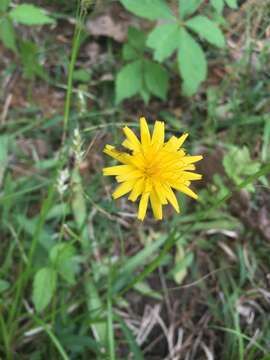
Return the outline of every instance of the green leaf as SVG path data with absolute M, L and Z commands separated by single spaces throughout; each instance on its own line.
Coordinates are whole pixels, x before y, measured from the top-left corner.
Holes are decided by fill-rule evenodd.
M 9 19 L 4 17 L 5 18 L 0 19 L 0 38 L 3 43 L 5 47 L 16 52 L 16 41 L 14 29 L 12 24 L 10 20 Z
M 182 19 L 187 17 L 195 12 L 198 8 L 202 2 L 204 0 L 179 0 L 179 12 L 180 16 Z
M 160 236 L 159 238 L 147 245 L 143 247 L 143 249 L 138 252 L 133 256 L 128 259 L 125 263 L 119 270 L 119 274 L 114 283 L 112 291 L 116 294 L 127 284 L 131 281 L 131 278 L 139 267 L 145 267 L 147 263 L 151 258 L 155 252 L 159 251 L 161 246 L 166 242 L 166 236 Z
M 245 145 L 242 149 L 235 146 L 231 146 L 231 148 L 228 153 L 224 156 L 223 161 L 223 165 L 226 172 L 228 176 L 233 180 L 236 185 L 239 185 L 246 177 L 256 173 L 260 168 L 260 163 L 251 159 L 249 150 Z M 245 188 L 249 191 L 255 191 L 255 189 L 252 183 L 251 183 Z
M 124 336 L 126 339 L 129 346 L 130 350 L 133 355 L 133 358 L 137 360 L 144 360 L 144 357 L 142 352 L 136 341 L 136 340 L 132 332 L 126 324 L 125 322 L 120 316 L 116 315 L 116 318 L 120 325 Z
M 22 24 L 31 26 L 32 25 L 38 25 L 51 24 L 55 22 L 54 19 L 45 14 L 44 10 L 42 8 L 29 4 L 21 4 L 12 9 L 9 14 L 12 20 Z
M 139 58 L 141 54 L 128 43 L 125 43 L 122 49 L 122 53 L 123 59 L 127 61 L 134 60 L 138 59 Z
M 205 55 L 201 47 L 185 29 L 182 29 L 181 31 L 179 51 L 178 52 L 178 60 L 179 70 L 181 75 L 184 82 L 183 86 L 185 94 L 189 96 L 193 95 L 197 90 L 201 83 L 206 79 L 207 73 L 207 64 L 206 60 Z
M 146 39 L 146 35 L 141 31 L 134 27 L 129 27 L 128 32 L 128 42 L 129 42 L 131 46 L 140 51 L 144 51 L 143 50 L 145 46 Z
M 10 286 L 9 282 L 8 282 L 4 280 L 0 279 L 0 293 L 5 292 Z
M 50 259 L 52 263 L 61 276 L 71 285 L 75 283 L 75 275 L 78 271 L 78 264 L 77 259 L 75 255 L 75 249 L 72 245 L 61 243 L 63 244 L 58 244 L 53 247 L 50 252 Z
M 216 46 L 221 48 L 225 46 L 225 39 L 222 32 L 215 23 L 211 21 L 211 20 L 204 16 L 199 15 L 194 17 L 186 22 L 186 26 L 195 32 L 200 36 L 205 39 L 210 43 Z
M 10 0 L 1 0 L 0 3 L 0 12 L 4 12 L 8 9 L 10 2 Z
M 76 69 L 78 70 L 74 70 L 73 77 L 73 78 L 75 81 L 79 81 L 85 83 L 89 83 L 89 82 L 91 78 L 91 72 L 85 69 Z
M 146 38 L 145 34 L 141 31 L 133 27 L 129 27 L 128 32 L 128 43 L 124 44 L 122 52 L 123 58 L 128 61 L 137 59 L 141 56 L 142 56 L 145 46 Z
M 145 104 L 148 104 L 150 98 L 150 94 L 148 90 L 143 88 L 140 90 L 140 94 Z
M 147 89 L 153 94 L 162 99 L 163 100 L 165 100 L 167 95 L 168 88 L 169 76 L 167 71 L 162 65 L 155 63 L 151 61 L 144 61 L 144 76 Z
M 39 270 L 36 274 L 34 278 L 33 293 L 33 301 L 37 312 L 41 312 L 48 305 L 51 300 L 55 290 L 56 286 L 56 278 L 57 276 L 55 270 L 52 269 L 48 267 L 44 267 Z
M 233 9 L 237 9 L 238 7 L 237 0 L 225 0 L 225 1 L 229 7 Z
M 224 7 L 224 0 L 210 0 L 211 3 L 213 7 L 217 12 L 218 14 L 222 14 Z
M 179 285 L 182 283 L 187 274 L 188 270 L 188 268 L 191 264 L 193 260 L 193 253 L 191 252 L 185 254 L 185 250 L 183 246 L 179 243 L 176 244 L 175 263 L 175 267 L 170 271 L 169 275 L 173 276 L 175 282 Z
M 143 282 L 139 282 L 134 285 L 134 289 L 143 295 L 146 296 L 150 297 L 154 299 L 162 301 L 163 298 L 161 294 L 157 291 L 153 290 L 150 286 L 146 281 L 141 281 Z
M 170 9 L 167 5 L 163 0 L 121 0 L 122 5 L 129 11 L 140 17 L 142 17 L 150 20 L 165 19 L 172 19 L 173 15 Z
M 35 78 L 35 76 L 45 77 L 45 72 L 43 68 L 39 63 L 38 54 L 39 50 L 38 46 L 34 43 L 30 41 L 21 41 L 20 44 L 19 48 L 21 57 L 21 59 L 23 66 L 23 74 L 26 79 L 30 79 L 31 80 Z
M 154 49 L 154 59 L 160 62 L 164 61 L 168 57 L 177 49 L 179 41 L 180 33 L 180 26 L 176 23 L 168 24 L 162 25 L 155 27 L 153 31 L 152 30 L 148 36 L 147 43 L 149 47 Z
M 138 93 L 142 87 L 142 62 L 139 60 L 126 65 L 121 69 L 117 75 L 116 80 L 116 103 L 120 103 L 123 99 L 131 97 Z

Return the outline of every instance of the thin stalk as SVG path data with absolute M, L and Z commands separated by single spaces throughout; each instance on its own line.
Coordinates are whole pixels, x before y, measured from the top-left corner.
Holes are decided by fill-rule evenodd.
M 82 25 L 84 21 L 86 13 L 80 3 L 77 10 L 76 23 L 75 30 L 73 38 L 72 49 L 71 56 L 68 68 L 68 72 L 67 89 L 64 108 L 64 116 L 63 133 L 63 137 L 62 141 L 64 142 L 66 138 L 68 127 L 71 103 L 71 99 L 73 87 L 73 79 L 74 69 L 79 49 L 80 45 L 81 32 L 83 27 Z

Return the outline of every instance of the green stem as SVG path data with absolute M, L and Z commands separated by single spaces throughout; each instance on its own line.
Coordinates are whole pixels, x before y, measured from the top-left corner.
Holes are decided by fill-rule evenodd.
M 68 74 L 67 89 L 64 108 L 64 113 L 63 136 L 63 143 L 65 139 L 67 134 L 69 117 L 70 113 L 71 100 L 73 85 L 73 77 L 75 65 L 80 45 L 80 41 L 81 33 L 85 17 L 85 10 L 84 12 L 82 5 L 81 7 L 79 3 L 78 11 L 77 9 L 76 23 L 75 30 L 73 38 L 72 49 L 70 61 L 68 68 Z

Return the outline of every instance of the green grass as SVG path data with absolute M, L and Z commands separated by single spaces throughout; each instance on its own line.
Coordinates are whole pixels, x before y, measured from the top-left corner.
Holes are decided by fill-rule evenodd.
M 94 81 L 86 84 L 82 96 L 88 99 L 83 112 L 78 111 L 78 90 L 81 84 L 72 80 L 73 68 L 84 67 L 84 44 L 80 43 L 81 27 L 78 21 L 73 41 L 52 53 L 48 50 L 44 55 L 50 65 L 66 70 L 60 75 L 61 84 L 39 79 L 17 81 L 28 101 L 27 112 L 19 105 L 10 107 L 6 119 L 0 125 L 0 354 L 2 360 L 85 359 L 168 359 L 169 353 L 180 359 L 205 359 L 207 351 L 215 358 L 225 360 L 266 360 L 270 357 L 269 302 L 269 225 L 270 198 L 269 191 L 270 154 L 269 147 L 269 59 L 263 51 L 257 54 L 255 70 L 250 55 L 253 45 L 249 36 L 241 62 L 232 62 L 229 54 L 222 60 L 230 69 L 217 86 L 205 85 L 196 98 L 184 99 L 172 90 L 170 102 L 151 102 L 147 107 L 138 99 L 130 100 L 123 105 L 114 106 L 113 82 L 101 81 L 98 74 L 116 73 L 120 49 L 106 40 L 102 50 L 108 62 L 96 66 L 97 74 Z M 150 124 L 157 118 L 166 120 L 168 134 L 191 133 L 186 145 L 190 153 L 204 152 L 203 180 L 198 186 L 199 202 L 192 202 L 180 194 L 182 214 L 167 212 L 163 222 L 154 222 L 150 213 L 144 223 L 137 221 L 135 205 L 125 200 L 113 201 L 110 195 L 114 186 L 111 180 L 102 177 L 102 167 L 111 161 L 101 153 L 106 143 L 120 143 L 122 139 L 121 127 L 127 122 L 137 131 L 140 114 L 151 114 Z M 35 88 L 43 86 L 59 93 L 64 112 L 46 116 L 35 102 Z M 223 158 L 229 155 L 232 146 L 237 148 L 243 170 L 233 169 L 228 173 L 224 170 Z M 67 190 L 59 195 L 60 172 L 68 168 Z M 261 42 L 270 14 L 266 12 L 261 19 L 261 25 L 257 40 Z M 37 276 L 43 268 L 50 269 L 51 279 L 37 284 Z M 60 58 L 64 50 L 70 50 L 71 61 L 62 64 Z M 74 130 L 78 126 L 80 133 L 79 145 L 74 143 Z M 243 171 L 256 163 L 259 169 L 248 174 Z M 161 321 L 174 334 L 172 343 L 168 331 L 162 330 Z M 152 314 L 156 305 L 160 306 L 159 319 Z M 36 140 L 42 140 L 44 152 L 38 148 Z M 5 81 L 7 74 L 2 66 L 1 80 Z M 78 9 L 77 16 L 84 22 L 84 15 Z M 86 155 L 74 159 L 80 150 Z M 248 148 L 249 158 L 240 150 Z M 181 105 L 181 118 L 175 113 Z M 249 22 L 258 15 L 250 13 Z M 240 182 L 236 181 L 235 173 L 240 174 Z M 182 345 L 176 350 L 177 339 Z M 248 35 L 250 23 L 245 24 Z M 9 60 L 10 54 L 5 52 L 4 56 Z M 254 185 L 254 191 L 247 186 Z

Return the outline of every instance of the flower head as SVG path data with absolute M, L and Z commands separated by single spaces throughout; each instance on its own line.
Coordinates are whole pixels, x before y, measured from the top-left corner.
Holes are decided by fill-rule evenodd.
M 134 202 L 140 197 L 138 216 L 140 220 L 144 219 L 147 210 L 149 199 L 155 219 L 162 219 L 162 206 L 170 203 L 178 213 L 180 211 L 178 202 L 173 189 L 180 191 L 195 199 L 198 197 L 189 187 L 192 180 L 198 180 L 202 177 L 200 174 L 189 172 L 195 170 L 194 163 L 202 159 L 202 155 L 194 156 L 189 156 L 181 147 L 189 134 L 184 134 L 178 138 L 173 135 L 166 143 L 164 137 L 165 135 L 164 122 L 156 121 L 152 135 L 151 135 L 145 118 L 140 118 L 140 141 L 131 129 L 127 127 L 122 128 L 126 138 L 122 144 L 128 151 L 122 151 L 110 145 L 105 146 L 104 152 L 121 163 L 123 164 L 102 169 L 105 176 L 115 176 L 117 181 L 120 185 L 116 189 L 113 194 L 113 198 L 116 199 L 130 192 L 128 199 Z

